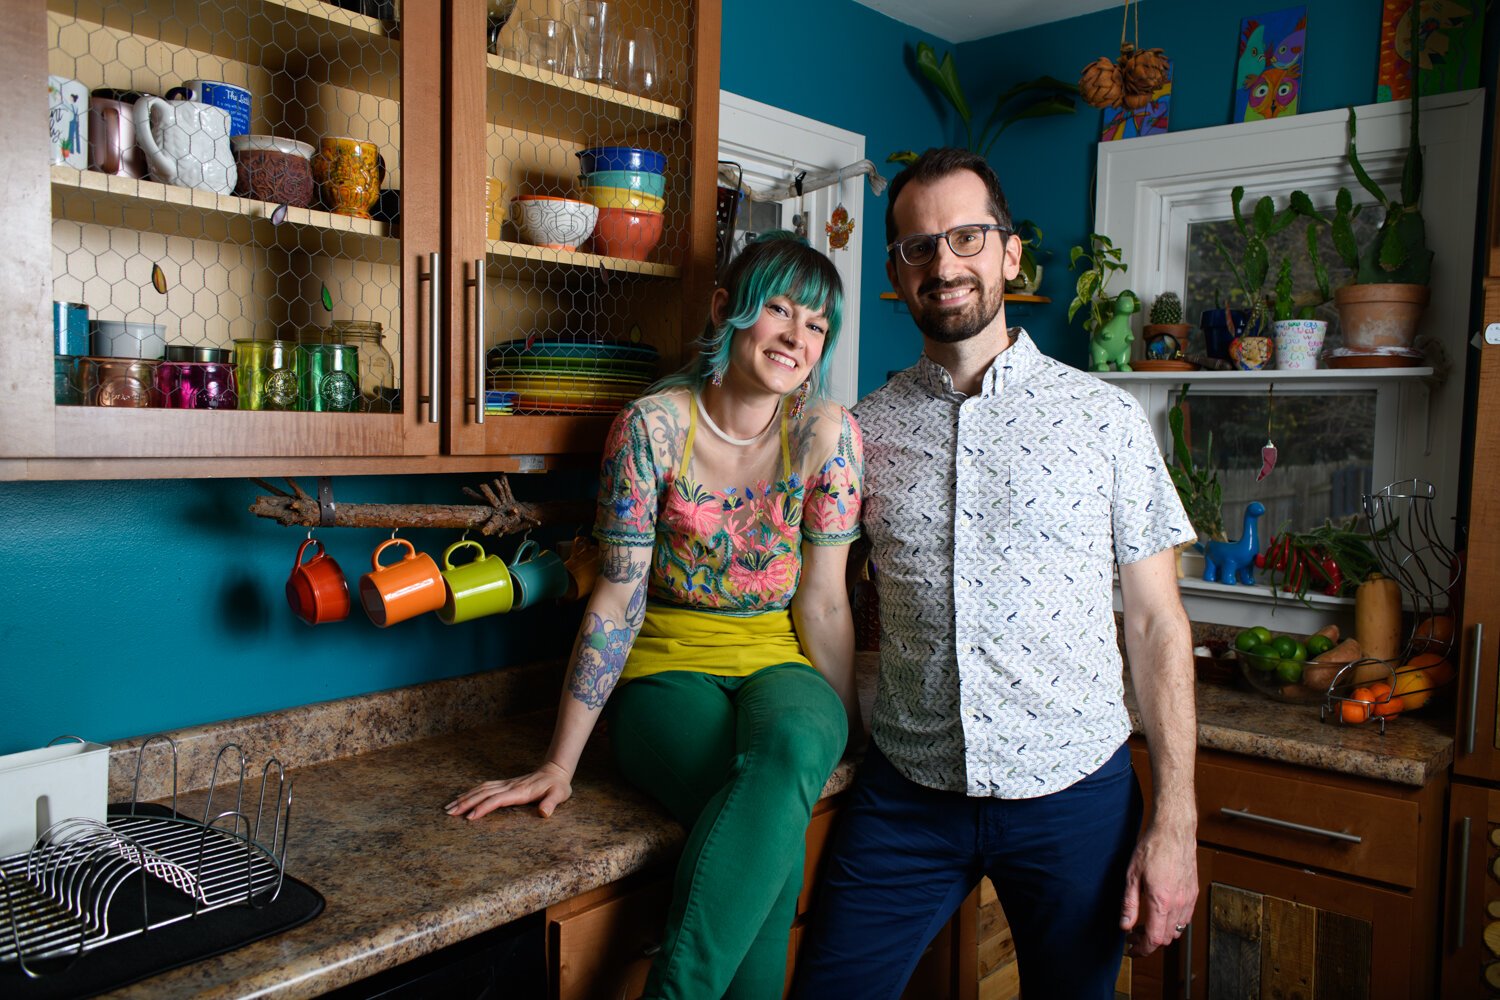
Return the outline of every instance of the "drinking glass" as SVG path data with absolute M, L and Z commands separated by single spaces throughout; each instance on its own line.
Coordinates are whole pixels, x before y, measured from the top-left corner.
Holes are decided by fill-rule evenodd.
M 604 82 L 610 77 L 611 39 L 609 35 L 609 4 L 602 0 L 573 0 L 568 7 L 568 19 L 572 27 L 577 48 L 577 76 L 585 81 Z
M 657 46 L 654 32 L 650 28 L 636 27 L 620 36 L 616 44 L 612 83 L 617 87 L 642 96 L 653 97 L 659 93 L 659 79 L 657 65 Z
M 524 60 L 541 69 L 567 75 L 575 75 L 575 51 L 572 29 L 563 22 L 548 18 L 530 19 L 523 23 L 522 56 Z
M 516 6 L 517 0 L 488 0 L 487 7 L 487 52 L 496 55 L 506 55 L 500 44 L 500 33 L 513 13 Z

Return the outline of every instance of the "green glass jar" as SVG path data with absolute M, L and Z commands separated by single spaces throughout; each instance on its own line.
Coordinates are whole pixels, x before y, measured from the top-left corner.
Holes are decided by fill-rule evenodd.
M 361 408 L 359 384 L 359 353 L 356 347 L 346 344 L 315 344 L 301 347 L 304 354 L 302 369 L 302 398 L 306 409 L 319 412 L 353 412 Z

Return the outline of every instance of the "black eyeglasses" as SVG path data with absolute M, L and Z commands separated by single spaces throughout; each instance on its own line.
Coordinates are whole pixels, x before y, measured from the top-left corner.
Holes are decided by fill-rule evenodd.
M 1013 231 L 999 224 L 971 224 L 953 228 L 945 232 L 930 234 L 915 234 L 896 241 L 887 246 L 887 252 L 896 251 L 903 262 L 910 266 L 921 266 L 930 262 L 936 254 L 939 239 L 945 240 L 952 254 L 961 257 L 977 256 L 984 249 L 987 231 L 997 231 L 1008 237 Z

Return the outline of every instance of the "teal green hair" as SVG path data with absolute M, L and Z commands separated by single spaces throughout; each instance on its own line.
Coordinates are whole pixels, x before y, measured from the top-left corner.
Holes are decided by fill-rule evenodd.
M 785 230 L 765 233 L 746 246 L 729 265 L 718 285 L 728 292 L 727 318 L 723 324 L 715 324 L 711 315 L 697 341 L 700 353 L 680 370 L 657 381 L 650 392 L 678 386 L 699 390 L 715 373 L 728 367 L 734 333 L 754 325 L 768 300 L 783 295 L 801 307 L 819 311 L 828 321 L 822 354 L 810 377 L 809 398 L 815 400 L 826 398 L 833 356 L 841 326 L 843 299 L 842 282 L 831 260 L 798 236 Z

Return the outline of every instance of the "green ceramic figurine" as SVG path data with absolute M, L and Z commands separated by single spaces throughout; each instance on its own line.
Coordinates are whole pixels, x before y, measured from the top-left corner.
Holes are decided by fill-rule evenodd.
M 1120 291 L 1114 302 L 1111 316 L 1100 329 L 1090 337 L 1090 371 L 1109 371 L 1112 362 L 1117 371 L 1132 371 L 1129 361 L 1133 339 L 1129 317 L 1139 309 L 1139 300 L 1130 289 Z

